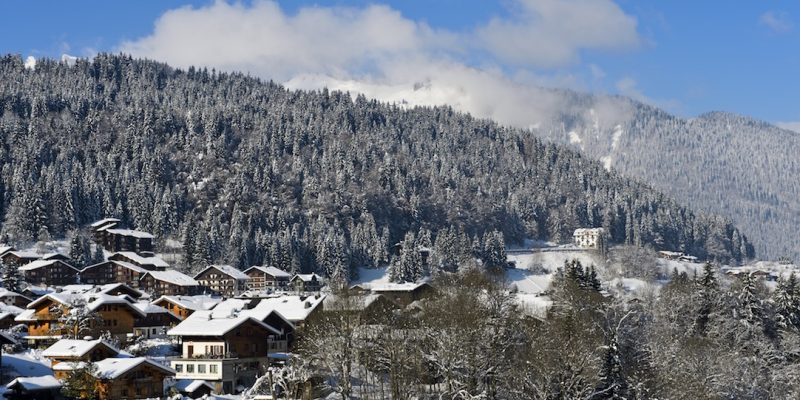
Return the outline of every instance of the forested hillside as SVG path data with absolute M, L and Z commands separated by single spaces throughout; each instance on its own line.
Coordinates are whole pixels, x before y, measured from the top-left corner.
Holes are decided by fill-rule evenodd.
M 557 143 L 570 144 L 625 175 L 641 179 L 693 209 L 726 216 L 734 221 L 752 241 L 759 256 L 773 259 L 784 256 L 800 258 L 800 238 L 795 234 L 800 221 L 800 165 L 796 157 L 800 152 L 800 134 L 782 129 L 768 123 L 733 114 L 717 112 L 705 114 L 693 119 L 682 119 L 650 106 L 623 98 L 602 98 L 595 96 L 564 93 L 572 106 L 550 124 L 544 124 L 535 133 Z
M 641 244 L 727 261 L 751 257 L 753 251 L 746 238 L 724 218 L 694 214 L 648 186 L 604 169 L 603 165 L 562 146 L 543 143 L 525 131 L 506 128 L 456 112 L 446 107 L 405 109 L 337 92 L 298 92 L 242 75 L 194 69 L 179 70 L 160 63 L 103 54 L 92 60 L 78 60 L 74 66 L 40 59 L 34 69 L 26 69 L 19 55 L 0 58 L 0 209 L 4 232 L 15 242 L 59 236 L 104 216 L 118 216 L 130 226 L 156 233 L 159 243 L 170 237 L 183 242 L 188 263 L 224 262 L 239 266 L 269 264 L 289 270 L 318 271 L 329 275 L 349 270 L 352 266 L 386 263 L 393 247 L 408 232 L 436 235 L 443 227 L 471 238 L 498 229 L 508 243 L 534 237 L 568 242 L 575 227 L 606 226 L 614 242 Z

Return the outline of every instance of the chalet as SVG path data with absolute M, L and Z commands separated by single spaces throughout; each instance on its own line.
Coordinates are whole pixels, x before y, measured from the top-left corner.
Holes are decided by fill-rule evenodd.
M 0 287 L 0 303 L 1 303 L 18 307 L 24 307 L 33 300 L 28 297 L 23 295 Z
M 155 398 L 161 398 L 165 396 L 164 380 L 175 376 L 175 371 L 145 357 L 135 358 L 108 358 L 95 363 L 96 369 L 95 375 L 98 380 L 98 399 L 105 400 Z
M 28 324 L 28 334 L 26 338 L 30 344 L 38 344 L 51 342 L 59 339 L 64 335 L 75 337 L 91 336 L 98 337 L 103 333 L 107 332 L 124 342 L 133 331 L 135 319 L 144 318 L 145 314 L 134 306 L 135 301 L 129 296 L 125 295 L 114 296 L 101 293 L 73 293 L 64 292 L 48 294 L 30 303 L 25 311 L 16 317 L 15 321 Z
M 78 281 L 80 270 L 69 264 L 61 260 L 36 260 L 18 268 L 22 275 L 24 280 L 30 284 L 36 284 L 50 286 L 59 286 L 73 284 Z
M 89 226 L 90 230 L 93 235 L 104 230 L 116 227 L 121 221 L 116 218 L 106 218 L 100 220 L 93 223 Z
M 83 362 L 94 362 L 111 357 L 115 357 L 119 354 L 119 350 L 113 345 L 100 339 L 93 340 L 61 339 L 43 351 L 42 356 L 50 360 L 56 378 L 62 380 L 66 378 L 70 371 L 74 369 L 74 363 Z M 60 368 L 55 367 L 61 363 L 68 363 Z
M 335 313 L 339 312 L 352 313 L 357 313 L 363 316 L 368 323 L 378 323 L 385 317 L 394 310 L 398 309 L 399 305 L 382 294 L 359 294 L 351 292 L 347 295 L 329 295 L 325 297 L 323 304 L 325 313 Z
M 7 392 L 3 396 L 13 399 L 31 399 L 40 400 L 61 399 L 60 392 L 62 386 L 61 382 L 52 375 L 34 377 L 19 377 L 13 380 L 6 385 Z
M 110 252 L 121 252 L 128 251 L 138 253 L 147 256 L 153 255 L 153 242 L 154 236 L 146 232 L 136 230 L 126 229 L 108 228 L 99 232 L 100 236 L 100 240 L 99 244 L 106 250 Z
M 228 265 L 210 265 L 194 277 L 200 284 L 225 297 L 233 297 L 247 290 L 247 284 L 249 276 L 240 270 Z
M 301 292 L 305 292 L 320 291 L 323 285 L 323 278 L 315 273 L 309 274 L 297 274 L 291 279 L 290 284 L 296 291 Z
M 172 388 L 180 394 L 191 399 L 195 399 L 206 398 L 210 396 L 214 390 L 214 386 L 203 380 L 181 379 L 176 380 Z
M 138 338 L 140 337 L 147 338 L 159 338 L 166 337 L 166 332 L 171 328 L 178 324 L 182 319 L 165 308 L 145 301 L 139 301 L 133 305 L 140 309 L 146 316 L 135 321 L 134 326 L 134 336 Z
M 284 353 L 288 351 L 294 340 L 294 333 L 296 329 L 295 323 L 291 321 L 275 308 L 280 307 L 284 312 L 295 317 L 297 316 L 297 310 L 293 316 L 291 308 L 298 308 L 300 305 L 296 303 L 290 303 L 291 296 L 281 297 L 281 302 L 274 302 L 266 301 L 262 298 L 242 299 L 227 299 L 216 306 L 213 310 L 213 315 L 236 315 L 252 317 L 270 326 L 280 332 L 280 335 L 270 337 L 269 346 L 270 353 Z M 300 317 L 306 319 L 308 313 Z M 285 304 L 282 300 L 286 300 Z
M 0 259 L 8 252 L 16 250 L 13 246 L 3 245 L 5 244 L 1 245 L 0 246 Z
M 152 302 L 152 304 L 162 307 L 173 313 L 182 320 L 185 319 L 195 311 L 200 311 L 209 310 L 213 308 L 222 301 L 222 297 L 214 297 L 206 295 L 185 296 L 175 295 L 165 295 Z
M 292 277 L 289 273 L 274 267 L 253 266 L 243 272 L 249 277 L 247 285 L 248 289 L 256 291 L 273 290 L 284 288 L 288 285 Z
M 34 300 L 46 294 L 55 292 L 55 289 L 46 286 L 36 285 L 29 285 L 22 290 L 21 294 L 33 300 Z
M 0 258 L 5 265 L 12 265 L 21 266 L 37 260 L 41 259 L 41 254 L 35 252 L 29 251 L 21 251 L 13 250 L 5 253 Z
M 195 294 L 200 290 L 199 283 L 193 278 L 175 270 L 167 270 L 163 271 L 148 271 L 140 277 L 139 288 L 149 293 L 154 296 L 173 295 L 191 295 Z
M 108 260 L 103 262 L 85 267 L 80 273 L 80 278 L 81 282 L 89 284 L 106 284 L 116 282 L 123 283 L 132 287 L 138 287 L 142 277 L 148 270 L 134 264 L 123 261 Z
M 165 270 L 169 267 L 168 263 L 159 257 L 155 256 L 149 256 L 145 257 L 134 252 L 127 251 L 123 252 L 116 252 L 107 258 L 110 260 L 126 262 L 148 270 L 157 271 L 161 271 Z
M 197 311 L 170 331 L 168 335 L 180 338 L 182 345 L 182 354 L 180 358 L 170 360 L 170 365 L 176 372 L 176 379 L 197 379 L 204 380 L 214 386 L 216 392 L 234 394 L 240 386 L 250 387 L 268 365 L 269 343 L 270 339 L 281 335 L 280 331 L 252 317 L 230 313 L 218 313 L 212 311 Z
M 380 294 L 401 306 L 405 307 L 414 302 L 420 300 L 429 296 L 435 292 L 434 288 L 426 282 L 407 283 L 384 283 L 362 284 L 352 286 L 351 289 L 357 292 L 370 292 L 374 294 Z
M 598 250 L 603 252 L 607 250 L 607 243 L 606 232 L 604 228 L 580 228 L 575 230 L 573 236 L 575 245 L 580 248 Z
M 239 308 L 246 310 L 242 311 L 263 321 L 270 312 L 275 311 L 294 326 L 301 326 L 306 321 L 310 319 L 322 311 L 323 307 L 323 303 L 326 296 L 318 293 L 314 296 L 298 295 L 272 295 L 265 297 L 246 299 L 229 299 L 224 302 L 232 305 L 234 301 L 240 301 L 245 300 L 250 301 L 249 306 Z M 220 303 L 214 310 L 221 310 L 232 307 Z M 254 311 L 247 311 L 248 309 L 252 309 Z M 279 325 L 273 325 L 275 328 Z
M 14 319 L 24 311 L 24 309 L 13 305 L 0 304 L 0 329 L 5 330 L 20 324 Z

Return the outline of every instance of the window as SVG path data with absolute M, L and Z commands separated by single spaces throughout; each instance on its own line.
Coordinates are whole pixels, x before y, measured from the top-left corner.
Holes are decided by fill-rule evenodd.
M 218 372 L 216 364 L 210 364 L 209 367 L 209 372 L 214 374 Z
M 186 367 L 186 372 L 189 373 L 194 373 L 194 364 L 187 364 Z
M 198 364 L 197 369 L 197 370 L 199 374 L 203 374 L 206 373 L 206 365 L 204 364 Z
M 175 371 L 178 373 L 182 373 L 183 369 L 183 364 L 175 364 Z

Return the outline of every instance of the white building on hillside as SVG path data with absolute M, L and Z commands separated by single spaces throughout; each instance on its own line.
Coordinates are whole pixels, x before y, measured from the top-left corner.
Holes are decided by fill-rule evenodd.
M 581 229 L 576 229 L 573 236 L 575 245 L 580 248 L 599 250 L 603 252 L 607 250 L 607 242 L 605 229 L 601 228 L 579 228 Z

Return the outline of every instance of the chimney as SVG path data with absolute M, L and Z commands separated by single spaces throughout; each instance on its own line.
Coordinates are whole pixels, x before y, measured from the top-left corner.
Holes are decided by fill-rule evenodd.
M 306 309 L 311 307 L 311 303 L 307 301 L 306 303 L 305 301 L 304 308 L 306 308 Z

